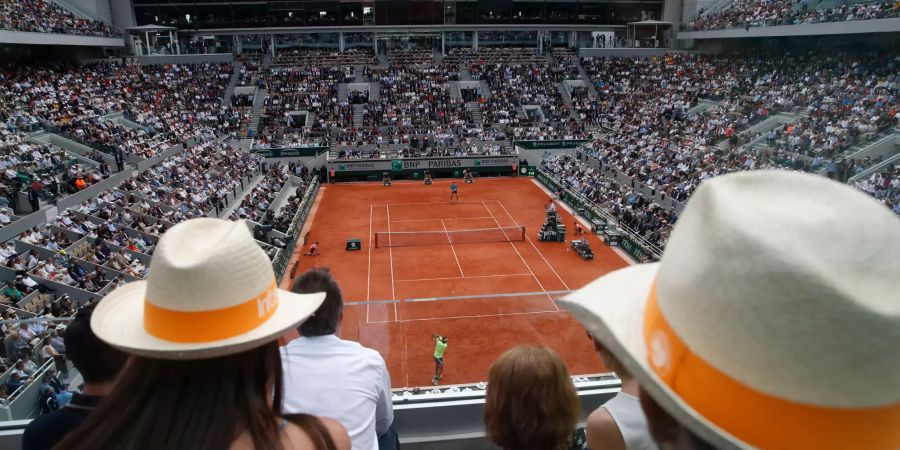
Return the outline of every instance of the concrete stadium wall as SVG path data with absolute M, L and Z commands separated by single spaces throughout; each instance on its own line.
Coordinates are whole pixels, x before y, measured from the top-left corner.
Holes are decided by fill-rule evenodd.
M 769 132 L 769 131 L 782 125 L 796 121 L 799 117 L 795 116 L 791 116 L 784 114 L 777 114 L 760 122 L 746 129 L 739 132 L 738 135 L 745 136 L 755 136 L 760 134 Z
M 483 420 L 484 396 L 467 399 L 450 399 L 419 403 L 394 402 L 394 426 L 400 437 L 401 447 L 405 450 L 494 450 L 498 448 L 485 439 Z M 582 411 L 578 426 L 583 426 L 588 414 L 614 396 L 619 390 L 618 384 L 577 390 Z M 21 450 L 21 435 L 29 420 L 13 421 L 2 421 L 6 418 L 0 408 L 0 448 L 7 450 Z
M 858 152 L 848 157 L 851 158 L 862 158 L 869 157 L 876 158 L 881 157 L 884 161 L 870 167 L 858 175 L 851 178 L 852 181 L 861 180 L 869 177 L 877 172 L 885 170 L 892 166 L 900 165 L 900 137 L 900 133 L 894 133 L 864 148 Z
M 572 148 L 566 149 L 544 150 L 527 150 L 520 147 L 519 150 L 519 159 L 527 161 L 528 165 L 533 166 L 540 166 L 545 152 L 548 152 L 554 155 L 565 154 L 575 157 L 578 149 Z
M 483 415 L 485 399 L 483 395 L 474 398 L 413 404 L 404 404 L 395 401 L 394 408 L 395 419 L 394 426 L 400 437 L 402 447 L 406 450 L 493 450 L 498 448 L 485 439 Z M 579 388 L 577 392 L 581 407 L 580 426 L 582 426 L 591 412 L 611 398 L 620 390 L 617 382 L 611 383 L 601 382 L 590 388 Z
M 868 145 L 858 152 L 848 156 L 849 159 L 863 159 L 867 157 L 875 159 L 880 157 L 886 159 L 900 153 L 900 134 L 894 133 Z
M 40 210 L 23 217 L 7 226 L 0 229 L 0 242 L 4 242 L 17 236 L 28 229 L 50 221 L 57 216 L 59 211 L 81 203 L 81 202 L 117 185 L 133 175 L 135 171 L 127 169 L 113 175 L 108 179 L 94 185 L 79 192 L 60 199 L 55 206 L 46 206 Z M 178 145 L 138 164 L 138 170 L 142 171 L 169 157 L 179 154 L 185 149 Z
M 673 26 L 669 35 L 674 39 L 674 35 L 677 28 L 677 24 L 682 20 L 683 5 L 685 1 L 697 1 L 695 0 L 665 0 L 663 5 L 662 16 L 658 20 L 672 23 Z
M 184 146 L 179 144 L 168 149 L 152 157 L 137 163 L 138 170 L 142 171 L 172 156 L 176 155 L 180 153 L 184 150 Z
M 34 140 L 41 142 L 55 145 L 68 151 L 72 157 L 78 160 L 80 164 L 86 165 L 97 166 L 98 162 L 83 156 L 94 149 L 54 133 L 48 133 Z M 105 153 L 101 152 L 102 157 L 111 167 L 115 167 L 114 163 L 116 158 Z
M 48 218 L 51 211 L 56 209 L 50 206 L 45 206 L 45 207 L 35 212 L 23 217 L 7 226 L 0 228 L 0 242 L 4 242 L 17 236 L 24 231 L 33 227 L 38 226 L 48 221 Z
M 0 44 L 42 45 L 57 46 L 81 46 L 104 47 L 124 47 L 125 43 L 123 38 L 114 38 L 72 35 L 49 33 L 41 33 L 10 31 L 0 31 Z
M 131 170 L 124 170 L 113 175 L 109 178 L 93 185 L 83 190 L 65 197 L 57 202 L 57 210 L 64 210 L 78 205 L 88 199 L 96 196 L 109 189 L 111 189 L 131 177 L 135 172 Z
M 131 57 L 141 65 L 172 64 L 191 64 L 214 63 L 221 63 L 232 62 L 235 56 L 231 53 L 220 53 L 218 54 L 201 54 L 179 55 L 148 55 Z
M 310 170 L 320 167 L 324 168 L 327 160 L 328 152 L 324 152 L 316 157 L 308 158 L 297 158 Z
M 112 23 L 110 9 L 110 5 L 108 0 L 51 0 L 55 3 L 80 15 L 95 19 L 108 23 Z
M 644 57 L 661 56 L 666 54 L 679 53 L 698 53 L 698 51 L 692 50 L 684 50 L 660 48 L 580 48 L 578 51 L 579 56 L 586 57 L 586 56 L 609 57 Z
M 136 20 L 134 14 L 133 5 L 131 0 L 108 0 L 109 2 L 112 23 L 121 29 L 125 29 L 136 26 Z

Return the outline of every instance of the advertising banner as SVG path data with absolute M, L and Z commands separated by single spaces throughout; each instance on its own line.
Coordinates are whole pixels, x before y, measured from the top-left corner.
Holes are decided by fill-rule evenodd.
M 432 170 L 447 170 L 484 167 L 509 167 L 518 162 L 518 157 L 514 155 L 502 156 L 465 157 L 451 158 L 419 158 L 384 160 L 328 160 L 329 171 L 332 167 L 336 172 L 388 171 L 395 172 Z
M 328 147 L 320 146 L 314 147 L 282 148 L 252 149 L 251 153 L 258 154 L 266 158 L 297 157 L 311 157 L 316 156 L 328 150 Z
M 526 150 L 546 150 L 569 149 L 577 148 L 586 143 L 590 140 L 539 140 L 537 141 L 515 141 L 514 145 Z

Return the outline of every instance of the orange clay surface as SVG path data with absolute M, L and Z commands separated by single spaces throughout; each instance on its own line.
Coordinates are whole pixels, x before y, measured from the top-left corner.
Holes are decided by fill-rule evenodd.
M 539 242 L 536 235 L 544 221 L 549 195 L 529 178 L 485 178 L 466 185 L 458 181 L 460 203 L 449 205 L 449 180 L 437 180 L 429 187 L 420 182 L 395 182 L 390 188 L 374 183 L 324 185 L 319 192 L 309 227 L 309 243 L 320 242 L 321 256 L 302 256 L 305 249 L 298 247 L 288 267 L 299 261 L 298 274 L 317 265 L 329 268 L 341 286 L 346 303 L 340 336 L 376 350 L 384 357 L 395 388 L 430 385 L 434 371 L 432 334 L 449 336 L 442 385 L 485 381 L 492 362 L 504 351 L 518 344 L 542 344 L 554 348 L 562 357 L 573 375 L 604 371 L 583 328 L 553 300 L 564 294 L 554 292 L 578 289 L 599 276 L 626 265 L 625 260 L 596 237 L 586 232 L 596 258 L 587 262 L 560 242 Z M 376 248 L 373 236 L 376 231 L 436 231 L 507 227 L 517 225 L 526 226 L 526 241 Z M 574 237 L 574 217 L 560 208 L 569 241 Z M 345 251 L 347 239 L 362 239 L 362 251 Z M 293 281 L 287 274 L 281 286 L 288 289 Z

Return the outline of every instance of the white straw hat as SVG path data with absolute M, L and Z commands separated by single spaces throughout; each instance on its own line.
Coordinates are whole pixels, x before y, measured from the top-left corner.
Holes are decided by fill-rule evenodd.
M 274 340 L 312 315 L 323 301 L 325 293 L 297 294 L 279 289 L 270 262 L 265 253 L 255 242 L 244 223 L 208 218 L 199 218 L 179 223 L 166 232 L 160 239 L 151 263 L 148 279 L 127 284 L 115 289 L 100 302 L 92 315 L 91 326 L 97 336 L 111 345 L 133 354 L 162 359 L 201 359 L 238 353 Z
M 688 202 L 659 263 L 633 266 L 603 276 L 561 301 L 578 321 L 625 365 L 654 400 L 692 432 L 717 448 L 820 449 L 900 449 L 900 219 L 862 192 L 819 176 L 782 171 L 757 171 L 718 177 L 703 183 Z

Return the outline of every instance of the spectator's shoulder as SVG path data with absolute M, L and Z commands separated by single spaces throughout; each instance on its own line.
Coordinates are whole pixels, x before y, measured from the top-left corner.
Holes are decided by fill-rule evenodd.
M 625 449 L 624 438 L 617 424 L 612 416 L 605 407 L 600 407 L 593 411 L 589 416 L 586 423 L 587 444 L 590 448 L 615 449 Z
M 22 450 L 48 450 L 55 446 L 68 431 L 61 416 L 62 411 L 56 411 L 49 414 L 39 416 L 31 421 L 26 427 L 22 436 Z
M 368 359 L 372 363 L 381 365 L 385 364 L 384 359 L 378 351 L 368 347 L 366 347 L 355 341 L 342 340 L 342 342 L 346 343 L 357 351 L 364 357 Z

